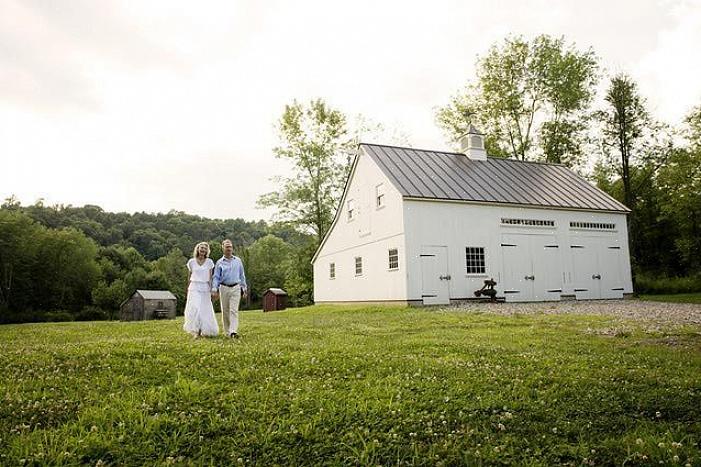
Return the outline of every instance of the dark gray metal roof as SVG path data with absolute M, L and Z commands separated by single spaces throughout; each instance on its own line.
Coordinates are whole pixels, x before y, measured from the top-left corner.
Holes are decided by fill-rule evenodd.
M 471 160 L 464 154 L 360 143 L 363 148 L 404 197 L 528 205 L 543 207 L 629 212 L 628 208 L 563 165 L 521 161 L 510 159 L 492 158 L 482 161 Z
M 144 299 L 155 300 L 177 300 L 176 296 L 169 291 L 157 290 L 136 290 L 136 293 L 140 294 Z

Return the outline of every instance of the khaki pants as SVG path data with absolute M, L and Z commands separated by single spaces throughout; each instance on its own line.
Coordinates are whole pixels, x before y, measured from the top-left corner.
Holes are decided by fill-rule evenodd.
M 238 333 L 238 314 L 241 295 L 241 286 L 237 285 L 233 287 L 229 287 L 222 285 L 219 289 L 222 314 L 223 331 L 229 335 L 232 333 Z

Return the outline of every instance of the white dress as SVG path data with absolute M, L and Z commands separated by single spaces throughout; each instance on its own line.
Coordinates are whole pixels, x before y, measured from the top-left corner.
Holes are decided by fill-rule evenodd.
M 187 267 L 190 272 L 190 280 L 184 314 L 185 318 L 183 329 L 188 333 L 197 334 L 204 336 L 217 336 L 219 331 L 212 304 L 210 286 L 210 272 L 214 268 L 214 264 L 212 260 L 208 258 L 202 265 L 198 264 L 196 259 L 192 258 L 187 262 Z

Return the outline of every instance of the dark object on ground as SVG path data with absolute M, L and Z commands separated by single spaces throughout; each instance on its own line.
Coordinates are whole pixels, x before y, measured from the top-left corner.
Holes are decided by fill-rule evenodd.
M 475 296 L 478 297 L 484 296 L 488 297 L 492 303 L 497 301 L 496 295 L 497 297 L 497 292 L 494 288 L 497 283 L 491 278 L 484 281 L 484 284 L 482 288 L 474 292 Z

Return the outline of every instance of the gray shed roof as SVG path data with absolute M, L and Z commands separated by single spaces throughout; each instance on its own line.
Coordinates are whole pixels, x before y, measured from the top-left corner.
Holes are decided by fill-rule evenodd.
M 174 300 L 178 299 L 170 291 L 152 290 L 136 290 L 136 293 L 140 294 L 144 299 L 157 300 Z
M 482 161 L 471 160 L 463 154 L 361 143 L 362 147 L 404 197 L 527 205 L 561 208 L 629 212 L 628 208 L 563 165 L 521 161 L 510 159 L 492 158 Z

